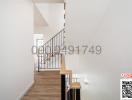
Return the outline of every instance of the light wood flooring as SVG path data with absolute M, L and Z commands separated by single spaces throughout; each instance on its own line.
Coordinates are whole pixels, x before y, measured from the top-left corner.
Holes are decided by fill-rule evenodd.
M 44 71 L 42 72 L 35 72 L 35 82 L 31 89 L 28 91 L 22 99 L 23 100 L 61 100 L 61 79 L 60 72 L 58 71 Z

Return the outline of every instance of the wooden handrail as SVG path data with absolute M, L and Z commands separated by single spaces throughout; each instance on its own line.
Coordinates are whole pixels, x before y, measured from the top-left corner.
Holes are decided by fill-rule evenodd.
M 81 87 L 81 86 L 79 82 L 75 82 L 71 84 L 71 89 L 80 89 Z
M 62 32 L 66 30 L 64 28 L 56 34 L 49 40 L 47 42 L 46 41 L 44 45 L 45 45 L 49 42 L 53 40 L 53 38 L 54 38 L 60 34 Z

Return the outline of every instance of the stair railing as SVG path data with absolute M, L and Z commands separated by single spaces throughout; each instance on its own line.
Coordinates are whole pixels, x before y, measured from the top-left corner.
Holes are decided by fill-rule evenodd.
M 64 41 L 65 37 L 64 35 L 65 31 L 65 29 L 63 29 L 55 35 L 43 45 L 44 46 L 39 47 L 38 52 L 38 71 L 40 71 L 40 69 L 60 69 L 60 62 L 61 58 L 60 51 L 61 53 L 61 48 L 63 48 L 65 43 Z
M 73 79 L 72 74 L 72 70 L 67 70 L 65 66 L 65 55 L 61 53 L 61 48 L 63 48 L 64 44 L 64 38 L 65 38 L 64 36 L 65 30 L 63 29 L 59 32 L 48 41 L 41 47 L 38 50 L 38 71 L 40 71 L 40 69 L 60 69 L 61 79 L 61 97 L 62 99 L 60 100 L 80 100 L 80 82 L 78 82 L 78 78 L 74 77 Z
M 61 76 L 61 100 L 80 100 L 81 99 L 80 96 L 80 87 L 81 89 L 80 83 L 80 79 L 77 74 L 72 74 L 72 70 L 67 70 L 65 66 L 65 55 L 63 54 L 61 54 L 61 68 L 60 72 Z

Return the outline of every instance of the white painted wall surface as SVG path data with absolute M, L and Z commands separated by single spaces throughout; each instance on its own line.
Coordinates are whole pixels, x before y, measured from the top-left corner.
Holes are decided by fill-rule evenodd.
M 30 0 L 2 0 L 0 4 L 0 29 L 0 100 L 20 100 L 21 97 L 29 87 L 30 87 L 34 80 L 33 77 L 33 64 L 31 51 L 31 47 L 33 43 L 32 39 L 33 29 L 33 12 L 32 1 Z
M 36 3 L 64 3 L 64 0 L 32 0 Z
M 36 6 L 39 10 L 41 14 L 44 18 L 46 21 L 48 25 L 44 27 L 38 27 L 36 31 L 35 30 L 36 35 L 38 32 L 42 32 L 38 34 L 44 34 L 44 42 L 47 42 L 48 40 L 62 29 L 64 28 L 64 4 L 62 3 L 36 3 Z
M 74 72 L 75 73 L 80 73 L 84 75 L 87 75 L 89 83 L 90 84 L 86 86 L 82 81 L 82 88 L 81 92 L 82 100 L 120 100 L 120 78 L 121 80 L 120 74 L 124 72 L 131 73 L 132 73 L 132 61 L 131 63 L 132 55 L 132 21 L 132 5 L 131 7 L 132 1 L 130 0 L 67 0 L 67 5 L 66 16 L 67 14 L 66 22 L 67 42 L 66 40 L 67 44 L 81 45 L 84 44 L 90 45 L 91 44 L 98 44 L 102 46 L 103 50 L 102 54 L 98 56 L 90 54 L 86 55 L 82 55 L 68 56 L 66 60 L 67 67 L 71 68 Z

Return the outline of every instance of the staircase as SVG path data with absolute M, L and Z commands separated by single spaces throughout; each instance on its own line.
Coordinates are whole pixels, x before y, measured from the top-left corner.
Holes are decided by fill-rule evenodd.
M 60 69 L 61 65 L 60 63 L 61 57 L 60 53 L 61 53 L 63 46 L 64 48 L 65 42 L 64 43 L 65 35 L 64 37 L 65 30 L 63 29 L 59 32 L 48 41 L 42 46 L 38 47 L 38 55 L 37 53 L 38 59 L 38 69 L 36 70 L 40 71 L 42 70 L 53 69 L 51 70 L 56 69 Z
M 28 92 L 24 97 L 22 100 L 80 100 L 80 87 L 81 89 L 80 83 L 76 80 L 78 80 L 75 76 L 73 80 L 73 75 L 72 70 L 68 70 L 65 65 L 65 54 L 63 54 L 63 50 L 62 49 L 66 43 L 64 42 L 65 36 L 64 37 L 65 30 L 63 29 L 59 32 L 43 45 L 38 48 L 38 55 L 37 53 L 38 59 L 38 68 L 36 69 L 35 76 L 35 83 L 34 85 Z
M 35 83 L 32 87 L 23 98 L 22 100 L 61 100 L 61 79 L 60 72 L 58 71 L 43 71 L 41 72 L 36 72 L 35 75 Z

